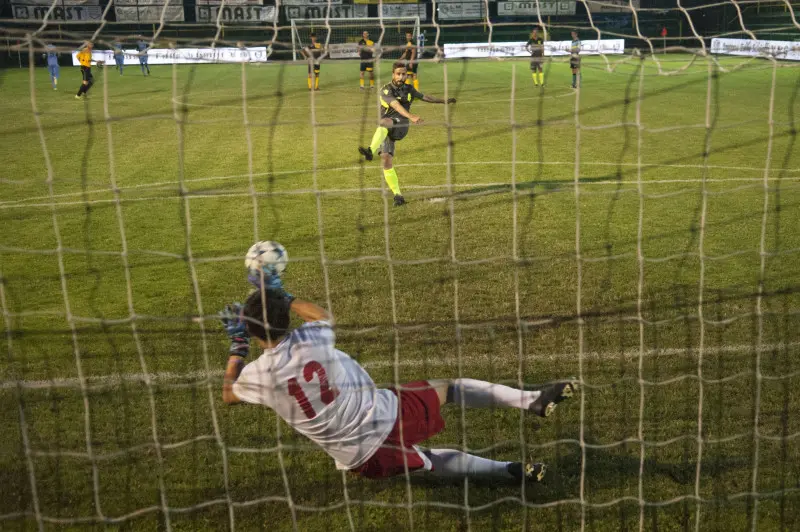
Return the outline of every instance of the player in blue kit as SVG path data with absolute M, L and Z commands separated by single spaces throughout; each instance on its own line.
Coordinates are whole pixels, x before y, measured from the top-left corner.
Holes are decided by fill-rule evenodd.
M 58 61 L 58 54 L 55 47 L 51 44 L 46 45 L 46 53 L 42 55 L 46 57 L 49 74 L 51 79 L 51 83 L 54 90 L 57 90 L 58 81 L 60 74 L 60 69 Z
M 148 64 L 148 56 L 149 44 L 141 38 L 137 42 L 137 49 L 139 52 L 139 60 L 142 73 L 146 76 L 150 75 L 150 70 Z

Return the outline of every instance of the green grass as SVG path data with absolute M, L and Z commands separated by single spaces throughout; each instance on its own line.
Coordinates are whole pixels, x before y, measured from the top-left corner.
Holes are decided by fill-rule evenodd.
M 377 113 L 374 93 L 359 92 L 353 64 L 324 64 L 319 93 L 307 93 L 304 65 L 247 67 L 233 66 L 155 67 L 149 79 L 130 66 L 121 78 L 110 68 L 98 75 L 88 103 L 75 101 L 78 69 L 63 68 L 59 92 L 50 90 L 45 69 L 34 71 L 40 129 L 32 111 L 29 71 L 3 71 L 0 191 L 0 252 L 7 350 L 1 369 L 0 528 L 35 528 L 37 506 L 47 528 L 99 528 L 99 518 L 122 519 L 111 528 L 163 529 L 162 495 L 175 530 L 224 530 L 232 517 L 237 529 L 291 530 L 294 516 L 299 530 L 362 530 L 576 530 L 648 529 L 730 530 L 759 529 L 789 531 L 800 518 L 800 267 L 800 151 L 796 139 L 800 70 L 794 65 L 723 59 L 713 78 L 702 60 L 679 72 L 690 58 L 672 55 L 662 66 L 675 75 L 659 76 L 652 61 L 645 62 L 641 99 L 639 68 L 630 61 L 608 72 L 600 60 L 586 59 L 578 110 L 566 63 L 552 63 L 544 92 L 533 89 L 526 62 L 471 62 L 421 66 L 422 91 L 455 96 L 457 106 L 414 105 L 426 122 L 398 144 L 396 164 L 408 206 L 393 209 L 377 164 L 359 165 L 356 148 L 372 136 Z M 259 406 L 226 407 L 221 400 L 219 375 L 226 358 L 226 341 L 212 314 L 248 292 L 241 257 L 255 239 L 283 242 L 293 259 L 284 281 L 295 295 L 331 306 L 338 322 L 338 346 L 365 364 L 377 383 L 461 376 L 532 385 L 572 375 L 582 378 L 584 392 L 545 423 L 512 411 L 446 409 L 447 428 L 430 444 L 463 448 L 500 460 L 531 456 L 551 466 L 545 483 L 525 489 L 504 483 L 443 481 L 421 478 L 368 481 L 336 472 L 333 462 Z M 145 369 L 157 375 L 151 387 L 132 377 Z M 774 74 L 773 131 L 768 127 Z M 78 387 L 79 368 L 89 385 Z

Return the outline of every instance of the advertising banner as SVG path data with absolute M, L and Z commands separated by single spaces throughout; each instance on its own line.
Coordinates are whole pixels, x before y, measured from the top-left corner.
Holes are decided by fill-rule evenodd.
M 238 63 L 245 62 L 254 63 L 267 61 L 267 47 L 254 47 L 242 48 L 229 47 L 225 48 L 189 48 L 167 49 L 150 49 L 148 53 L 148 65 L 207 63 Z M 93 61 L 102 61 L 111 66 L 115 64 L 113 50 L 93 50 L 92 55 Z M 134 49 L 124 49 L 124 65 L 133 65 L 139 63 L 139 52 Z M 72 55 L 73 65 L 79 65 L 77 58 L 77 50 Z
M 525 2 L 517 1 L 499 1 L 497 5 L 497 10 L 498 16 L 507 17 L 515 17 L 522 16 L 526 17 L 535 16 L 575 15 L 576 11 L 576 1 L 538 1 L 529 1 Z
M 228 24 L 242 24 L 264 22 L 276 22 L 277 10 L 274 5 L 262 5 L 262 0 L 235 0 L 222 2 L 222 0 L 198 0 L 196 7 L 196 21 L 202 23 L 216 23 L 219 18 L 220 22 Z
M 333 18 L 337 19 L 364 18 L 368 16 L 368 5 L 337 5 L 305 4 L 307 5 L 285 6 L 283 8 L 287 19 L 310 19 Z
M 479 43 L 445 44 L 443 48 L 446 58 L 481 58 L 492 57 L 496 58 L 527 57 L 531 55 L 526 49 L 526 42 L 521 41 L 517 42 Z M 581 41 L 581 55 L 618 54 L 624 53 L 624 39 L 611 39 L 605 40 Z M 571 41 L 545 41 L 545 56 L 562 56 L 569 55 L 570 51 Z
M 481 1 L 462 2 L 440 1 L 436 1 L 436 18 L 442 20 L 453 20 L 482 19 L 486 18 L 486 4 Z
M 755 57 L 772 57 L 782 60 L 793 60 L 800 61 L 800 42 L 744 39 L 713 38 L 711 45 L 711 53 Z
M 12 3 L 12 14 L 15 19 L 26 20 L 44 20 L 47 15 L 49 20 L 68 21 L 79 21 L 102 20 L 103 9 L 99 4 L 99 0 L 59 0 L 54 8 L 50 11 L 53 2 L 49 0 L 19 0 Z

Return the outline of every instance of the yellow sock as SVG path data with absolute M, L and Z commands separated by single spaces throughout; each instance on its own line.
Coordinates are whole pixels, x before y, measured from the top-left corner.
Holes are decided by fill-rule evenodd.
M 380 146 L 388 135 L 388 129 L 384 127 L 378 127 L 375 132 L 371 141 L 370 148 L 373 154 L 376 154 Z
M 360 87 L 363 88 L 364 86 L 364 80 L 362 77 L 360 80 Z
M 309 76 L 307 79 L 308 90 L 309 89 L 313 88 L 312 87 L 311 77 Z
M 401 192 L 399 186 L 397 174 L 395 169 L 392 168 L 388 170 L 384 169 L 384 177 L 387 184 L 392 191 L 394 195 L 401 195 Z
M 315 89 L 318 89 L 319 87 L 319 76 L 318 74 L 315 78 Z
M 374 87 L 374 79 L 370 79 L 370 87 Z
M 543 72 L 539 72 L 539 80 L 540 84 L 544 85 L 544 76 Z
M 536 84 L 537 86 L 537 73 L 535 72 L 532 73 L 532 78 L 535 86 Z
M 419 88 L 419 82 L 417 78 L 415 77 L 413 81 L 413 85 L 416 90 L 420 89 Z

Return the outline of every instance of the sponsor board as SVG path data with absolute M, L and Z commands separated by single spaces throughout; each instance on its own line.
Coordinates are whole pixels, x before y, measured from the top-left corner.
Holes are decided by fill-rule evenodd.
M 770 57 L 782 60 L 791 60 L 800 61 L 800 42 L 763 40 L 717 38 L 713 38 L 711 45 L 711 53 L 742 56 L 761 57 Z
M 334 5 L 320 4 L 318 5 L 310 5 L 284 6 L 284 13 L 287 19 L 291 20 L 296 19 L 322 19 L 326 18 L 337 19 L 364 18 L 368 16 L 368 5 Z
M 497 4 L 497 15 L 505 17 L 530 16 L 575 15 L 576 11 L 576 1 L 529 1 L 525 2 L 517 1 L 499 1 Z
M 267 47 L 257 47 L 239 48 L 229 47 L 227 48 L 193 48 L 159 49 L 155 48 L 148 51 L 148 61 L 149 65 L 170 64 L 215 63 L 267 62 Z M 110 65 L 115 65 L 114 52 L 110 50 L 92 50 L 92 61 L 103 61 Z M 140 53 L 134 49 L 125 49 L 123 52 L 125 65 L 139 64 Z M 72 52 L 73 65 L 78 66 L 77 52 Z
M 487 17 L 486 9 L 486 5 L 483 1 L 460 2 L 454 2 L 446 1 L 436 3 L 436 18 L 441 20 L 466 19 L 483 19 Z
M 224 23 L 240 23 L 275 22 L 277 13 L 276 7 L 271 5 L 230 5 L 226 2 L 224 6 L 220 4 L 210 4 L 196 5 L 196 21 L 202 23 L 215 23 L 219 20 Z
M 479 43 L 445 44 L 443 48 L 446 58 L 477 58 L 492 57 L 496 58 L 525 57 L 529 58 L 531 54 L 527 50 L 525 41 L 517 42 Z M 582 41 L 580 55 L 619 54 L 624 53 L 624 39 L 609 39 L 605 40 Z M 565 56 L 570 54 L 571 41 L 545 41 L 545 56 Z

